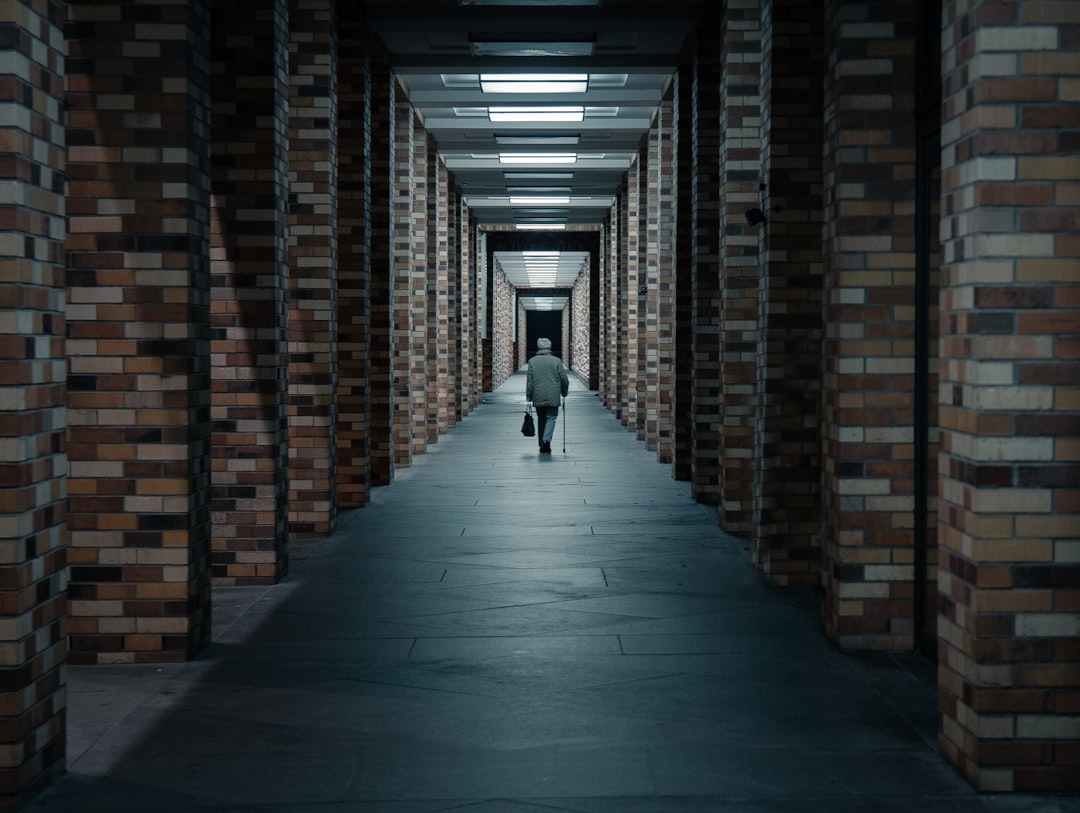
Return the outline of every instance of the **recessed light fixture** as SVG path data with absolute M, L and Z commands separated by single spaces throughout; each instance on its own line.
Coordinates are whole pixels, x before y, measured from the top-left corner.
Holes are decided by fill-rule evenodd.
M 580 141 L 580 136 L 576 134 L 548 136 L 495 134 L 494 139 L 497 144 L 511 146 L 576 146 Z
M 566 223 L 517 223 L 514 227 L 518 230 L 556 230 L 560 231 L 566 229 Z
M 485 93 L 525 93 L 534 94 L 557 93 L 585 93 L 588 88 L 588 74 L 521 73 L 511 74 L 481 74 L 480 76 L 481 91 Z
M 571 180 L 574 176 L 572 172 L 503 172 L 504 179 L 508 181 L 529 180 Z
M 499 153 L 499 163 L 506 164 L 574 164 L 577 160 L 577 153 Z
M 545 106 L 543 107 L 488 107 L 488 117 L 490 121 L 495 123 L 514 122 L 581 122 L 584 118 L 584 106 Z
M 568 205 L 570 202 L 570 196 L 512 196 L 508 199 L 511 206 L 557 206 Z

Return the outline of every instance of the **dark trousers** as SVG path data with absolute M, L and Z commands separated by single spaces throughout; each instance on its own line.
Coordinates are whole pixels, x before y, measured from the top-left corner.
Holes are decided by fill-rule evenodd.
M 556 422 L 559 410 L 559 406 L 536 406 L 537 418 L 537 436 L 539 445 L 543 446 L 544 443 L 550 443 L 553 436 Z

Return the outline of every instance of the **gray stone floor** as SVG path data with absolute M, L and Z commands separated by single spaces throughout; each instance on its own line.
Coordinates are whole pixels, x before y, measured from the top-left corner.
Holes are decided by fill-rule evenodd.
M 1079 811 L 1080 799 L 979 796 L 936 754 L 934 668 L 920 658 L 842 654 L 821 636 L 814 596 L 768 586 L 749 564 L 745 544 L 718 531 L 714 511 L 693 503 L 689 491 L 575 381 L 549 457 L 537 455 L 536 441 L 519 435 L 525 378 L 519 373 L 359 511 L 344 514 L 332 538 L 293 545 L 290 576 L 276 587 L 215 590 L 215 641 L 196 662 L 174 666 L 70 668 L 69 774 L 28 808 L 36 813 L 301 813 L 419 813 L 427 811 L 629 813 L 721 811 L 728 813 L 995 813 Z

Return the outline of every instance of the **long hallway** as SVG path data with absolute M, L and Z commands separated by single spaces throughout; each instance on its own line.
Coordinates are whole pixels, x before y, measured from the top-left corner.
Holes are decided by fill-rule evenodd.
M 710 512 L 574 378 L 550 458 L 520 433 L 525 376 L 519 371 L 390 485 L 376 490 L 370 506 L 344 515 L 329 539 L 292 543 L 289 576 L 276 586 L 214 588 L 214 643 L 189 664 L 83 666 L 69 670 L 69 773 L 29 808 L 37 813 L 418 813 L 422 811 L 649 811 L 951 813 L 1080 810 L 1080 800 L 977 795 L 937 752 L 934 667 L 917 656 L 844 654 L 825 641 L 812 597 L 770 586 L 748 560 L 743 543 L 721 532 Z

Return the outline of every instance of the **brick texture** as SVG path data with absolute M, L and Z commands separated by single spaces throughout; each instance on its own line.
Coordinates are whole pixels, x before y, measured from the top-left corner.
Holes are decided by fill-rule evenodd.
M 289 247 L 289 289 L 288 356 L 289 532 L 294 537 L 322 537 L 334 527 L 337 503 L 337 408 L 336 389 L 338 373 L 337 297 L 338 243 L 337 203 L 338 187 L 337 31 L 336 4 L 327 0 L 290 0 Z
M 337 238 L 338 254 L 336 299 L 337 349 L 336 431 L 337 501 L 340 510 L 363 507 L 368 501 L 372 479 L 371 453 L 372 403 L 370 396 L 372 380 L 372 216 L 373 204 L 372 145 L 372 45 L 364 20 L 357 18 L 357 6 L 342 7 L 338 30 L 338 80 L 337 85 L 338 135 Z
M 288 159 L 289 98 L 287 0 L 262 0 L 247 7 L 248 13 L 239 16 L 227 0 L 212 3 L 213 65 L 213 146 L 211 354 L 213 441 L 213 576 L 216 583 L 265 584 L 277 582 L 287 569 L 288 426 L 288 361 L 286 339 L 288 324 Z
M 820 452 L 818 416 L 821 393 L 822 311 L 821 193 L 822 163 L 820 147 L 823 116 L 823 6 L 810 0 L 775 0 L 762 32 L 762 164 L 766 187 L 761 199 L 770 223 L 757 227 L 762 238 L 757 361 L 757 412 L 755 430 L 755 475 L 752 545 L 755 564 L 775 582 L 818 584 L 820 552 Z
M 210 482 L 209 258 L 210 163 L 209 13 L 204 4 L 69 2 L 67 49 L 68 162 L 67 167 L 68 402 L 70 618 L 71 663 L 185 661 L 208 639 L 210 616 Z
M 718 505 L 720 497 L 720 284 L 720 183 L 720 102 L 721 50 L 710 17 L 702 20 L 693 53 L 691 95 L 691 141 L 692 163 L 690 170 L 691 228 L 692 263 L 690 273 L 691 301 L 691 422 L 690 483 L 695 499 L 703 504 Z
M 826 106 L 844 112 L 826 121 L 824 306 L 826 316 L 822 407 L 823 479 L 823 569 L 826 633 L 842 644 L 859 648 L 905 648 L 913 646 L 914 372 L 915 247 L 914 242 L 915 82 L 914 3 L 892 3 L 886 16 L 880 4 L 867 3 L 860 14 L 873 20 L 861 26 L 846 26 L 848 16 L 858 11 L 849 4 L 829 4 L 826 13 L 826 39 L 837 43 L 826 67 Z
M 2 637 L 4 683 L 0 689 L 0 809 L 15 809 L 64 772 L 65 660 L 67 650 L 65 536 L 67 462 L 64 449 L 66 399 L 65 338 L 64 200 L 65 132 L 62 120 L 64 65 L 62 4 L 17 2 L 0 11 L 0 27 L 5 33 L 9 69 L 0 87 L 0 105 L 8 114 L 0 130 L 0 176 L 7 195 L 0 203 L 0 481 L 0 548 L 3 552 L 0 593 L 5 623 Z
M 1075 136 L 1080 107 L 1080 60 L 1075 59 L 1080 4 L 1020 2 L 1005 5 L 977 1 L 944 3 L 944 119 L 942 132 L 941 455 L 939 674 L 941 751 L 977 788 L 988 791 L 1080 791 L 1077 744 L 1080 718 L 1080 600 L 1080 443 L 1080 241 L 1076 241 L 1080 182 L 1080 141 Z
M 720 131 L 724 134 L 720 142 L 720 343 L 720 489 L 719 518 L 721 527 L 730 533 L 749 533 L 752 513 L 753 455 L 758 339 L 758 290 L 760 235 L 745 219 L 745 210 L 758 204 L 761 179 L 760 84 L 761 4 L 756 0 L 730 0 L 721 30 Z

